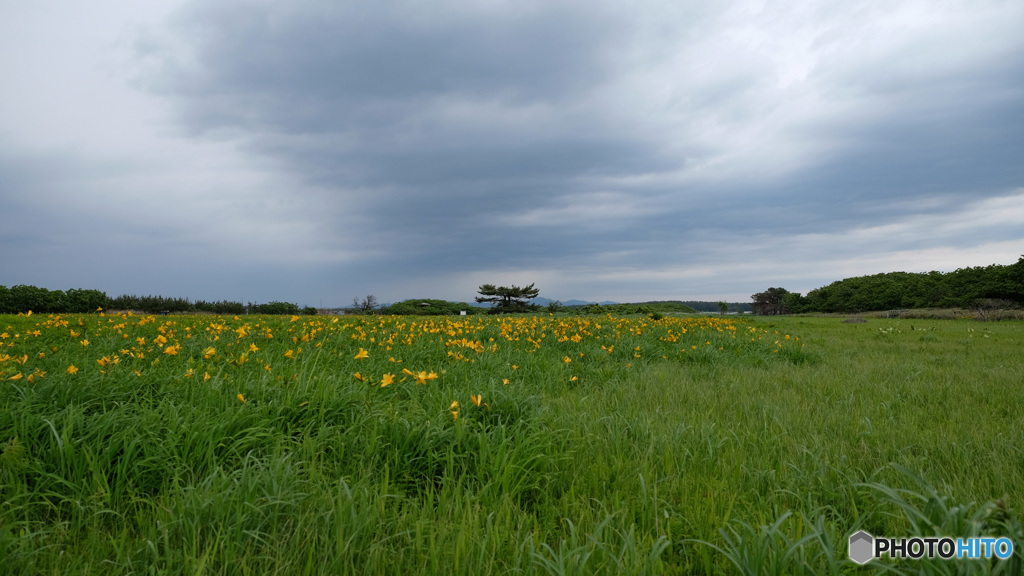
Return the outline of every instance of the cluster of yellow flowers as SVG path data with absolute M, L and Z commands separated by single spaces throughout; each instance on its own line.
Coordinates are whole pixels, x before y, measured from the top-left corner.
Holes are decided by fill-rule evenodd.
M 283 383 L 314 375 L 354 380 L 383 388 L 407 382 L 423 386 L 454 371 L 476 370 L 471 377 L 505 385 L 522 364 L 535 371 L 542 364 L 562 375 L 563 382 L 582 382 L 589 367 L 611 363 L 628 369 L 633 363 L 683 357 L 701 349 L 706 353 L 760 344 L 776 353 L 785 346 L 802 346 L 801 339 L 745 324 L 735 319 L 710 317 L 667 317 L 655 321 L 644 317 L 583 316 L 383 317 L 142 316 L 105 314 L 74 316 L 23 317 L 0 333 L 0 379 L 32 382 L 53 373 L 62 378 L 154 377 L 184 379 L 202 373 L 201 381 L 267 378 Z M 478 393 L 469 396 L 474 407 L 490 409 Z M 458 400 L 449 407 L 454 418 L 459 418 Z M 247 399 L 239 392 L 237 399 L 243 405 Z

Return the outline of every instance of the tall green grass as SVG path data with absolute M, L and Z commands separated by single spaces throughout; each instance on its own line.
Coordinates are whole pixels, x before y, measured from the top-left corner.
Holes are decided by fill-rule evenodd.
M 125 338 L 91 328 L 89 348 L 63 334 L 61 343 L 23 334 L 36 328 L 36 318 L 1 317 L 5 349 L 33 355 L 23 366 L 6 360 L 0 398 L 0 570 L 21 574 L 395 574 L 837 574 L 885 571 L 906 574 L 1019 574 L 1022 538 L 1018 508 L 1024 497 L 1024 382 L 1020 377 L 1024 324 L 872 319 L 865 324 L 845 324 L 835 318 L 783 318 L 740 324 L 770 338 L 744 345 L 713 328 L 692 331 L 669 346 L 656 322 L 632 319 L 640 334 L 622 329 L 609 355 L 610 339 L 557 342 L 554 328 L 536 351 L 504 346 L 491 353 L 444 346 L 434 337 L 390 353 L 341 332 L 309 341 L 295 360 L 285 364 L 283 349 L 293 347 L 286 319 L 247 364 L 230 364 L 239 357 L 220 340 L 217 358 L 202 359 L 204 343 L 186 341 L 177 358 L 156 352 L 138 360 L 125 356 L 102 375 L 94 364 L 100 345 L 115 351 Z M 862 568 L 847 560 L 846 538 L 860 528 L 877 535 L 1007 535 L 1016 542 L 1011 561 L 876 561 Z M 380 373 L 403 368 L 437 371 L 441 377 L 418 386 L 411 379 L 380 388 Z M 9 380 L 34 362 L 38 348 L 43 378 Z M 373 353 L 366 363 L 351 358 L 361 345 Z M 72 360 L 84 370 L 72 377 L 63 371 Z M 369 334 L 379 319 L 357 320 Z M 461 361 L 445 354 L 453 348 L 467 353 Z M 377 384 L 354 380 L 354 368 Z M 265 353 L 270 372 L 256 363 Z M 458 419 L 448 409 L 458 399 Z

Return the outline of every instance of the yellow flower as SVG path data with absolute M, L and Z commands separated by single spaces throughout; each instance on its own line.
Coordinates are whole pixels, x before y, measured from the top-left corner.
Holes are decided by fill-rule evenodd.
M 208 372 L 204 372 L 204 376 L 203 378 L 204 382 L 209 380 L 210 378 L 211 380 L 211 376 Z
M 294 358 L 294 351 L 290 349 L 284 353 L 284 355 L 285 357 L 290 359 Z
M 577 376 L 573 376 L 570 380 L 570 382 L 575 382 L 579 379 L 578 378 Z
M 100 359 L 97 360 L 97 362 L 101 367 L 105 367 L 106 366 L 110 363 L 110 359 L 109 358 L 104 356 Z
M 358 353 L 355 355 L 354 359 L 364 359 L 368 358 L 368 351 L 362 348 L 360 348 Z
M 89 341 L 88 339 L 84 339 L 79 343 L 83 346 L 89 346 Z
M 449 407 L 450 411 L 452 409 L 457 409 L 459 406 L 459 404 L 457 400 L 456 400 L 452 402 L 452 403 Z
M 209 347 L 204 350 L 203 355 L 204 353 L 204 359 L 208 359 L 212 357 L 216 354 L 216 350 L 212 347 Z
M 238 395 L 237 393 L 237 398 L 241 403 L 245 404 L 246 402 L 245 398 L 244 397 L 240 392 Z
M 365 381 L 364 377 L 358 372 L 357 372 L 353 374 L 353 378 L 358 381 Z
M 518 366 L 517 365 L 513 365 L 512 368 L 513 370 L 517 370 L 518 368 Z
M 482 398 L 482 395 L 477 394 L 479 395 L 471 395 L 471 400 L 476 407 L 480 407 Z
M 421 371 L 415 374 L 417 384 L 426 384 L 427 381 L 435 379 L 439 376 L 434 372 L 426 373 L 425 371 Z
M 390 373 L 385 373 L 382 378 L 381 388 L 387 386 L 393 383 L 395 377 Z
M 506 378 L 502 381 L 504 385 L 508 385 L 509 383 L 509 379 Z
M 72 364 L 67 369 L 67 373 L 72 375 L 76 374 L 79 370 L 79 369 Z
M 146 341 L 145 338 L 141 337 L 135 339 L 140 346 L 145 345 Z
M 402 372 L 407 375 L 410 376 L 415 376 L 415 374 L 413 372 L 406 368 L 403 368 Z
M 249 349 L 251 352 L 255 352 L 259 350 L 259 348 L 253 343 L 251 343 Z
M 177 346 L 171 345 L 173 346 L 168 346 L 164 351 L 165 354 L 172 355 L 176 355 L 180 349 L 181 345 L 175 345 Z
M 38 355 L 38 359 L 42 359 L 43 358 L 45 354 L 43 352 L 39 352 Z
M 571 361 L 571 359 L 567 356 L 565 356 L 562 361 L 564 362 L 562 363 L 570 363 Z
M 19 372 L 13 376 L 9 377 L 8 380 L 20 380 L 23 376 L 23 374 Z
M 194 370 L 191 368 L 190 368 L 186 371 L 185 376 L 187 378 L 189 378 L 193 376 L 194 374 Z

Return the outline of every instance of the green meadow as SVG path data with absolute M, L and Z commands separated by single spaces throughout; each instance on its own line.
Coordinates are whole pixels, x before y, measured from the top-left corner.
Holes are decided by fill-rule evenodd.
M 0 571 L 19 574 L 844 574 L 1021 574 L 1024 489 L 1024 325 L 1021 321 L 869 319 L 863 324 L 832 317 L 756 318 L 534 315 L 498 317 L 148 316 L 85 314 L 61 316 L 0 316 Z M 1015 544 L 1008 560 L 876 560 L 862 567 L 847 559 L 847 538 L 857 530 L 885 536 L 1006 536 Z

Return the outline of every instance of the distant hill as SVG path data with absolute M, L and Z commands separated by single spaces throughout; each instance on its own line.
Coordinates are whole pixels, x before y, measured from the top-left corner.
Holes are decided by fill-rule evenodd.
M 617 304 L 616 302 L 608 301 L 597 302 L 593 301 L 587 301 L 575 299 L 564 301 L 560 301 L 561 305 L 569 307 L 582 306 L 593 304 L 609 305 L 610 304 Z M 539 302 L 543 298 L 538 298 L 533 301 L 538 304 L 546 306 L 551 300 L 547 299 L 543 302 Z
M 691 307 L 700 312 L 719 312 L 718 302 L 696 301 L 684 301 L 681 303 Z M 743 312 L 752 311 L 752 307 L 750 302 L 744 302 L 740 303 L 734 302 L 727 302 L 729 312 Z
M 719 312 L 718 302 L 702 301 L 653 301 L 629 303 L 622 303 L 611 301 L 588 301 L 576 299 L 559 301 L 564 307 L 575 308 L 597 304 L 604 306 L 646 306 L 660 312 L 687 312 L 686 306 L 698 312 Z M 739 303 L 735 302 L 728 302 L 728 312 L 746 312 L 752 310 L 750 302 Z M 538 297 L 531 300 L 532 303 L 543 307 L 557 300 L 543 297 Z M 489 308 L 489 304 L 482 304 L 471 302 L 470 306 L 485 308 Z
M 562 306 L 572 307 L 577 306 L 583 306 L 591 304 L 612 305 L 618 303 L 610 301 L 594 302 L 596 301 L 588 301 L 573 299 L 574 300 L 563 301 L 559 301 Z M 532 303 L 544 307 L 558 300 L 542 297 L 537 297 L 529 301 Z M 474 302 L 469 304 L 476 307 L 489 308 L 489 304 L 476 303 Z

